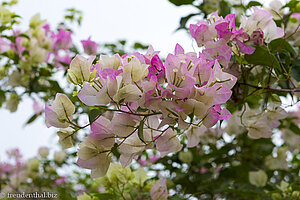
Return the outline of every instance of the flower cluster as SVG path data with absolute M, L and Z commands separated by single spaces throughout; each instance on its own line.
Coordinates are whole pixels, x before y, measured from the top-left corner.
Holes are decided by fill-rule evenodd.
M 265 42 L 269 43 L 271 41 L 284 35 L 283 29 L 276 26 L 275 22 L 273 20 L 273 16 L 268 11 L 254 7 L 254 13 L 248 18 L 242 15 L 242 21 L 239 29 L 238 30 L 235 24 L 235 14 L 228 14 L 225 18 L 218 16 L 217 12 L 211 14 L 207 21 L 203 21 L 190 25 L 190 31 L 192 36 L 196 41 L 199 47 L 204 46 L 205 48 L 202 53 L 212 59 L 218 59 L 221 64 L 225 67 L 227 67 L 230 60 L 232 51 L 237 54 L 243 53 L 246 54 L 251 54 L 254 52 L 255 48 L 249 45 L 261 46 Z
M 4 162 L 0 162 L 0 182 L 1 192 L 8 193 L 14 193 L 26 191 L 27 193 L 34 192 L 39 188 L 42 189 L 49 189 L 49 181 L 52 185 L 54 182 L 56 186 L 51 188 L 53 192 L 60 187 L 67 187 L 67 184 L 63 184 L 68 181 L 65 176 L 61 176 L 55 171 L 60 167 L 62 162 L 66 159 L 66 154 L 64 151 L 60 151 L 54 152 L 54 157 L 53 161 L 48 160 L 49 156 L 49 149 L 46 147 L 41 147 L 38 151 L 38 155 L 34 157 L 24 160 L 22 155 L 18 149 L 14 149 L 7 151 L 8 161 Z M 43 183 L 39 182 L 44 179 L 44 180 L 48 180 Z
M 217 122 L 231 117 L 230 113 L 223 105 L 228 101 L 232 94 L 231 90 L 237 81 L 236 77 L 222 70 L 227 67 L 230 60 L 233 48 L 239 53 L 250 54 L 254 52 L 254 48 L 248 45 L 262 45 L 265 28 L 273 25 L 269 22 L 264 26 L 258 27 L 254 30 L 262 33 L 257 37 L 256 33 L 245 32 L 243 28 L 236 30 L 234 14 L 228 15 L 224 19 L 213 13 L 208 22 L 201 22 L 190 26 L 191 35 L 195 38 L 199 46 L 204 45 L 204 49 L 199 54 L 192 52 L 187 52 L 177 43 L 173 54 L 169 54 L 163 62 L 151 45 L 145 55 L 138 52 L 121 56 L 117 54 L 112 56 L 101 55 L 94 65 L 95 55 L 88 58 L 78 55 L 71 61 L 67 76 L 70 82 L 81 87 L 76 94 L 81 102 L 95 110 L 102 111 L 99 115 L 93 118 L 88 125 L 81 127 L 72 122 L 72 116 L 75 112 L 75 106 L 66 95 L 58 93 L 50 106 L 46 105 L 45 110 L 48 127 L 53 126 L 62 129 L 59 133 L 61 144 L 66 147 L 72 147 L 72 135 L 79 129 L 84 128 L 91 124 L 91 133 L 79 145 L 77 165 L 92 170 L 92 177 L 104 176 L 112 160 L 111 155 L 112 149 L 117 147 L 121 155 L 119 160 L 124 168 L 128 165 L 137 157 L 148 149 L 156 149 L 162 157 L 182 149 L 182 145 L 178 137 L 183 133 L 188 138 L 187 147 L 193 147 L 199 144 L 200 140 Z M 249 17 L 248 21 L 261 20 Z M 255 8 L 255 13 L 265 12 Z
M 0 15 L 8 20 L 2 21 L 3 29 L 0 38 L 0 56 L 3 65 L 0 68 L 1 91 L 9 91 L 10 96 L 6 102 L 6 108 L 12 112 L 16 112 L 18 104 L 21 99 L 16 90 L 17 87 L 25 88 L 26 92 L 32 92 L 37 93 L 45 90 L 45 87 L 53 87 L 54 82 L 52 80 L 48 82 L 48 78 L 52 76 L 52 74 L 60 70 L 64 70 L 70 63 L 74 54 L 73 50 L 72 31 L 61 25 L 59 26 L 57 31 L 50 28 L 50 26 L 46 21 L 41 19 L 39 14 L 34 15 L 30 20 L 29 27 L 26 31 L 22 31 L 13 26 L 14 18 L 10 17 L 16 15 L 5 8 L 1 8 L 7 11 L 6 13 L 7 17 Z M 89 39 L 81 41 L 85 52 L 95 54 L 97 53 L 97 44 Z

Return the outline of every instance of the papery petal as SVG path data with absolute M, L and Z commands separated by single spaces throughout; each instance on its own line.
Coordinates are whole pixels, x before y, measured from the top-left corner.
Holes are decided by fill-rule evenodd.
M 59 128 L 67 128 L 69 125 L 70 124 L 66 122 L 64 123 L 63 123 L 58 120 L 58 116 L 54 110 L 53 107 L 46 105 L 45 106 L 45 112 L 46 124 L 48 128 L 52 126 Z

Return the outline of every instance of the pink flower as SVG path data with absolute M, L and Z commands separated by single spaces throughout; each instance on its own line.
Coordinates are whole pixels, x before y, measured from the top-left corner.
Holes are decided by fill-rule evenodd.
M 164 178 L 160 178 L 152 187 L 150 191 L 150 195 L 152 200 L 167 200 L 168 198 L 168 191 L 166 183 L 166 179 Z
M 55 180 L 55 184 L 57 184 L 58 185 L 68 181 L 68 178 L 64 176 L 60 177 L 59 179 Z
M 54 35 L 55 40 L 54 47 L 52 47 L 56 50 L 62 49 L 66 50 L 71 48 L 72 46 L 73 48 L 73 44 L 71 36 L 72 35 L 72 31 L 69 31 L 69 32 L 65 30 L 61 29 L 60 29 L 58 33 Z
M 209 24 L 207 22 L 201 21 L 203 22 L 199 22 L 196 24 L 191 24 L 190 27 L 190 31 L 191 35 L 196 41 L 198 46 L 200 47 L 205 44 L 205 43 L 209 41 L 213 41 L 214 35 L 216 35 L 211 33 L 214 31 L 209 28 Z
M 10 46 L 9 47 L 9 42 L 0 37 L 0 53 L 4 53 L 5 52 L 8 50 L 9 50 Z
M 220 120 L 227 119 L 231 117 L 232 116 L 230 112 L 225 108 L 221 109 L 220 105 L 216 105 L 212 107 L 208 110 L 208 113 L 205 118 L 204 117 L 203 123 L 207 129 L 213 126 Z
M 35 101 L 33 105 L 33 109 L 35 114 L 38 115 L 44 110 L 42 106 L 37 102 Z
M 58 120 L 58 116 L 54 110 L 52 106 L 47 106 L 49 105 L 45 104 L 45 111 L 46 125 L 48 128 L 52 126 L 59 128 L 66 128 L 70 125 L 66 122 L 62 122 Z
M 154 77 L 153 76 L 157 78 L 159 82 L 164 80 L 165 74 L 165 68 L 161 60 L 158 56 L 159 55 L 154 55 L 151 60 L 151 64 L 149 68 L 148 67 L 148 71 L 149 69 L 148 78 Z
M 115 142 L 115 138 L 113 133 L 112 132 L 109 127 L 111 123 L 108 119 L 102 116 L 100 116 L 97 120 L 92 123 L 91 128 L 92 133 L 88 136 L 95 139 L 99 141 L 100 144 L 106 147 L 111 147 L 113 146 Z
M 214 60 L 218 60 L 219 63 L 222 64 L 223 67 L 226 68 L 228 67 L 228 64 L 230 60 L 232 52 L 232 48 L 227 45 L 218 45 L 217 42 L 215 46 L 214 44 L 214 47 L 204 49 L 203 52 L 204 55 L 207 56 L 208 59 L 212 61 Z M 219 41 L 221 41 L 220 39 Z
M 19 149 L 17 148 L 13 148 L 15 149 L 8 150 L 7 153 L 8 157 L 11 158 L 16 158 L 14 159 L 18 160 L 22 158 L 22 154 L 21 154 Z
M 151 59 L 156 55 L 159 54 L 159 51 L 154 51 L 154 50 L 151 44 L 148 48 L 148 49 L 145 55 L 143 55 L 145 60 L 146 65 L 147 64 L 150 64 Z
M 149 157 L 150 162 L 155 163 L 159 158 L 160 160 L 160 156 L 154 155 Z
M 91 55 L 96 55 L 97 53 L 97 46 L 98 46 L 96 42 L 95 42 L 90 39 L 92 37 L 89 37 L 88 40 L 81 40 L 82 46 L 83 44 L 84 51 L 86 54 Z

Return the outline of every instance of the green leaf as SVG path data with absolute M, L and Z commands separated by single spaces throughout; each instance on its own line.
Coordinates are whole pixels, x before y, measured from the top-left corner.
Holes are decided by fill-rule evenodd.
M 246 9 L 247 9 L 254 6 L 263 6 L 260 2 L 256 1 L 250 1 L 246 7 Z
M 292 77 L 296 79 L 296 81 L 300 82 L 300 59 L 296 59 L 293 67 L 292 68 L 291 73 Z
M 0 91 L 0 108 L 2 105 L 4 101 L 5 103 L 6 99 L 5 92 L 1 90 Z
M 280 65 L 278 61 L 275 56 L 268 51 L 268 49 L 264 46 L 258 46 L 253 54 L 249 55 L 245 55 L 245 57 L 246 61 L 250 64 L 259 65 L 269 66 L 273 66 L 275 69 L 276 70 L 280 69 Z
M 148 45 L 143 45 L 142 43 L 136 42 L 135 42 L 133 46 L 134 49 L 148 49 Z
M 221 8 L 223 9 L 219 9 L 219 10 L 218 14 L 223 17 L 224 17 L 229 14 L 231 13 L 231 8 L 228 2 L 223 0 L 220 2 L 220 8 Z
M 295 134 L 300 135 L 300 129 L 296 124 L 292 123 L 290 125 L 290 130 L 294 132 Z
M 283 8 L 287 7 L 290 8 L 291 13 L 292 12 L 296 12 L 297 10 L 297 5 L 299 1 L 297 0 L 290 0 L 292 1 L 288 1 L 288 2 Z
M 193 0 L 169 0 L 169 2 L 177 6 L 186 5 L 191 4 L 195 1 Z
M 38 115 L 35 114 L 24 124 L 27 125 L 33 122 L 37 119 Z
M 137 108 L 137 112 L 145 112 L 149 109 L 139 107 Z
M 144 120 L 143 118 L 142 122 L 141 120 L 138 128 L 138 136 L 140 140 L 144 143 L 145 143 L 143 134 Z
M 96 197 L 99 199 L 115 199 L 116 196 L 114 194 L 106 193 L 91 193 L 91 196 Z
M 93 109 L 89 111 L 88 115 L 89 119 L 89 123 L 92 124 L 96 119 L 97 121 L 98 117 L 104 113 L 104 110 L 102 109 Z
M 198 15 L 201 13 L 194 13 L 190 14 L 184 17 L 181 17 L 180 22 L 180 24 L 178 28 L 176 29 L 178 30 L 182 29 L 186 29 L 187 28 L 186 25 L 187 21 L 192 17 L 196 15 Z
M 295 49 L 291 46 L 289 42 L 288 43 L 285 39 L 281 38 L 277 38 L 279 39 L 272 40 L 269 44 L 269 47 L 272 53 L 273 52 L 280 52 L 281 49 L 283 49 L 289 52 L 293 55 L 296 55 L 296 53 Z

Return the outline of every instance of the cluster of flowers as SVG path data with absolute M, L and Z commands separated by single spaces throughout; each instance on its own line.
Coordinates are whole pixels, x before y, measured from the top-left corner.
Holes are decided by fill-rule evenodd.
M 240 53 L 252 54 L 255 48 L 247 45 L 261 45 L 265 38 L 268 42 L 270 37 L 264 38 L 264 30 L 274 26 L 270 21 L 262 23 L 264 26 L 259 26 L 267 12 L 263 10 L 255 9 L 255 12 L 247 21 L 257 23 L 257 27 L 250 36 L 241 28 L 236 31 L 234 14 L 230 14 L 223 19 L 213 12 L 208 22 L 200 22 L 190 27 L 191 34 L 196 40 L 199 46 L 204 45 L 204 49 L 198 55 L 193 52 L 186 53 L 180 45 L 176 45 L 174 54 L 169 54 L 163 64 L 157 53 L 151 46 L 144 55 L 137 52 L 121 56 L 117 55 L 112 56 L 100 55 L 100 59 L 93 65 L 95 57 L 85 58 L 79 55 L 73 59 L 68 70 L 68 80 L 81 88 L 77 96 L 85 105 L 103 110 L 103 114 L 91 122 L 91 132 L 79 146 L 77 165 L 92 170 L 92 177 L 104 176 L 111 162 L 111 150 L 117 146 L 121 154 L 120 161 L 123 167 L 129 165 L 133 159 L 146 150 L 156 148 L 161 157 L 174 152 L 181 150 L 182 146 L 178 137 L 183 133 L 188 137 L 187 147 L 194 147 L 199 143 L 201 135 L 216 124 L 219 120 L 223 120 L 231 117 L 230 112 L 222 106 L 230 98 L 232 93 L 231 88 L 235 85 L 237 78 L 230 74 L 223 71 L 221 65 L 226 68 L 230 60 L 233 48 Z M 75 106 L 66 95 L 58 93 L 50 106 L 46 105 L 45 110 L 47 125 L 63 129 L 59 131 L 60 141 L 66 147 L 72 147 L 72 135 L 75 130 L 68 126 L 75 128 L 81 128 L 72 122 L 72 116 L 75 111 Z M 262 34 L 256 35 L 257 31 Z
M 27 160 L 24 160 L 18 148 L 7 151 L 7 155 L 10 161 L 11 162 L 0 162 L 0 182 L 1 192 L 8 193 L 13 193 L 26 191 L 27 192 L 35 192 L 38 186 L 33 184 L 32 180 L 35 179 L 35 180 L 42 179 L 45 177 L 53 183 L 59 185 L 67 181 L 67 177 L 58 175 L 56 171 L 59 166 L 65 159 L 67 155 L 64 151 L 55 151 L 53 157 L 54 163 L 48 165 L 44 165 L 47 158 L 49 154 L 49 149 L 46 147 L 41 147 L 38 152 L 38 156 L 31 158 Z M 49 189 L 48 187 L 43 189 Z
M 248 105 L 246 105 L 244 110 L 235 112 L 233 115 L 233 117 L 227 120 L 227 125 L 225 130 L 229 135 L 234 134 L 241 134 L 247 130 L 249 137 L 254 139 L 263 138 L 270 138 L 273 134 L 273 130 L 280 125 L 280 120 L 285 118 L 289 115 L 284 109 L 280 107 L 281 103 L 270 103 L 266 109 L 262 111 L 258 109 L 250 109 Z
M 54 72 L 60 69 L 65 69 L 65 66 L 69 65 L 74 54 L 72 51 L 73 46 L 72 35 L 72 31 L 69 31 L 63 26 L 58 27 L 58 31 L 52 30 L 46 20 L 41 20 L 40 15 L 36 14 L 31 18 L 28 30 L 24 31 L 19 30 L 19 29 L 5 30 L 0 38 L 0 56 L 8 59 L 3 59 L 3 64 L 6 60 L 8 62 L 0 68 L 0 79 L 4 82 L 3 86 L 14 87 L 23 87 L 28 88 L 30 83 L 30 79 L 32 79 L 36 76 L 38 76 L 33 68 L 34 67 L 46 66 L 48 64 L 59 67 L 54 69 Z M 89 55 L 95 55 L 97 52 L 97 43 L 93 42 L 90 38 L 87 40 L 81 40 L 85 53 Z M 11 94 L 6 107 L 12 112 L 16 111 L 19 100 L 20 102 L 20 97 L 15 93 L 11 93 Z M 2 6 L 3 14 L 1 23 L 4 28 L 13 19 L 8 17 L 14 14 Z M 3 91 L 6 88 L 2 88 Z
M 259 46 L 269 42 L 284 35 L 284 30 L 276 26 L 272 14 L 265 10 L 254 7 L 253 6 L 254 12 L 249 18 L 242 16 L 240 28 L 238 30 L 235 25 L 235 14 L 228 14 L 225 18 L 218 16 L 217 12 L 212 13 L 208 20 L 209 21 L 201 21 L 196 24 L 190 24 L 190 30 L 192 37 L 196 40 L 199 47 L 204 46 L 203 54 L 212 59 L 218 59 L 220 63 L 225 67 L 227 67 L 231 57 L 232 51 L 238 55 L 241 53 L 248 54 L 252 54 L 255 50 L 255 48 L 249 45 Z
M 128 167 L 123 168 L 120 164 L 111 164 L 106 175 L 103 177 L 94 180 L 99 186 L 99 192 L 114 195 L 110 198 L 119 199 L 119 198 L 126 199 L 145 199 L 160 200 L 164 200 L 168 199 L 167 179 L 161 177 L 158 181 L 151 180 L 147 173 L 143 168 L 133 171 Z M 96 195 L 84 193 L 76 198 L 79 200 L 94 200 L 98 199 Z

